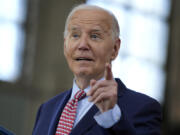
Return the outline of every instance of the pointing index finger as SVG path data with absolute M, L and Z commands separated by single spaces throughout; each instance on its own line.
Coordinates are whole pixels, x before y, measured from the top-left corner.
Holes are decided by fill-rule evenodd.
M 108 63 L 106 63 L 105 68 L 105 79 L 108 80 L 113 80 L 113 76 L 111 68 L 111 65 Z

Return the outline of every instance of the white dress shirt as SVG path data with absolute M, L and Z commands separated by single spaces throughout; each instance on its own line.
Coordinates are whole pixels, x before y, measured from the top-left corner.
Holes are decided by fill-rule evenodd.
M 115 108 L 110 109 L 110 110 L 103 113 L 100 112 L 100 111 L 95 114 L 94 118 L 99 125 L 105 128 L 108 128 L 115 124 L 120 118 L 121 116 L 121 111 L 118 105 L 117 104 L 113 107 Z M 93 102 L 89 102 L 88 100 L 88 96 L 84 98 L 78 102 L 76 117 L 75 119 L 74 126 L 74 128 L 77 124 L 89 110 L 93 105 Z M 77 85 L 74 79 L 73 83 L 72 92 L 71 96 L 69 100 L 73 99 L 74 96 L 78 90 L 80 90 Z M 83 90 L 87 93 L 90 89 L 90 86 L 89 86 L 85 89 Z M 104 80 L 104 78 L 103 78 L 99 80 Z

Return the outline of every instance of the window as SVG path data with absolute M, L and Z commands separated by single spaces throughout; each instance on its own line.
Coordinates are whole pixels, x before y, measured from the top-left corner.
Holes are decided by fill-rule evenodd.
M 86 3 L 100 6 L 105 8 L 109 10 L 114 13 L 118 20 L 120 25 L 120 37 L 122 42 L 119 55 L 113 63 L 113 71 L 114 77 L 118 77 L 130 88 L 146 94 L 153 97 L 163 103 L 163 98 L 164 90 L 166 75 L 164 68 L 166 61 L 167 42 L 168 36 L 168 28 L 167 19 L 169 15 L 170 9 L 170 0 L 108 0 L 88 0 Z
M 0 80 L 7 81 L 14 81 L 19 77 L 21 68 L 21 59 L 23 47 L 24 37 L 24 33 L 23 24 L 25 20 L 25 14 L 26 16 L 25 9 L 25 0 L 0 0 Z

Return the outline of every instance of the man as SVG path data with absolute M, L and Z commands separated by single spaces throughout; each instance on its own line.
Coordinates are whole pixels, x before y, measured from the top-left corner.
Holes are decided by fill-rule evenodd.
M 64 36 L 64 54 L 70 68 L 74 75 L 74 81 L 72 89 L 60 94 L 41 105 L 37 115 L 35 126 L 33 131 L 33 135 L 52 135 L 56 134 L 87 135 L 159 135 L 160 133 L 161 112 L 160 105 L 152 98 L 128 89 L 119 79 L 114 79 L 111 68 L 111 63 L 116 57 L 120 48 L 119 27 L 116 18 L 108 11 L 99 7 L 82 4 L 74 8 L 70 13 L 66 21 Z M 86 93 L 86 97 L 77 102 L 77 110 L 72 112 L 76 112 L 75 117 L 69 119 L 70 112 L 66 111 L 72 111 L 72 108 L 68 110 L 65 106 L 70 106 L 74 103 L 70 102 L 74 99 L 75 93 L 80 90 Z

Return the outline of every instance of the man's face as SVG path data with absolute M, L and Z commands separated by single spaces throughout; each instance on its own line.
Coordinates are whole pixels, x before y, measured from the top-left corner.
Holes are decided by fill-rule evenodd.
M 64 40 L 64 53 L 70 68 L 76 77 L 85 77 L 91 79 L 91 78 L 98 79 L 104 76 L 105 65 L 107 62 L 109 63 L 115 58 L 118 52 L 120 41 L 119 39 L 115 40 L 113 40 L 112 35 L 112 25 L 111 16 L 105 12 L 100 10 L 90 10 L 86 9 L 88 10 L 79 10 L 74 13 L 69 22 L 67 28 L 67 34 Z

